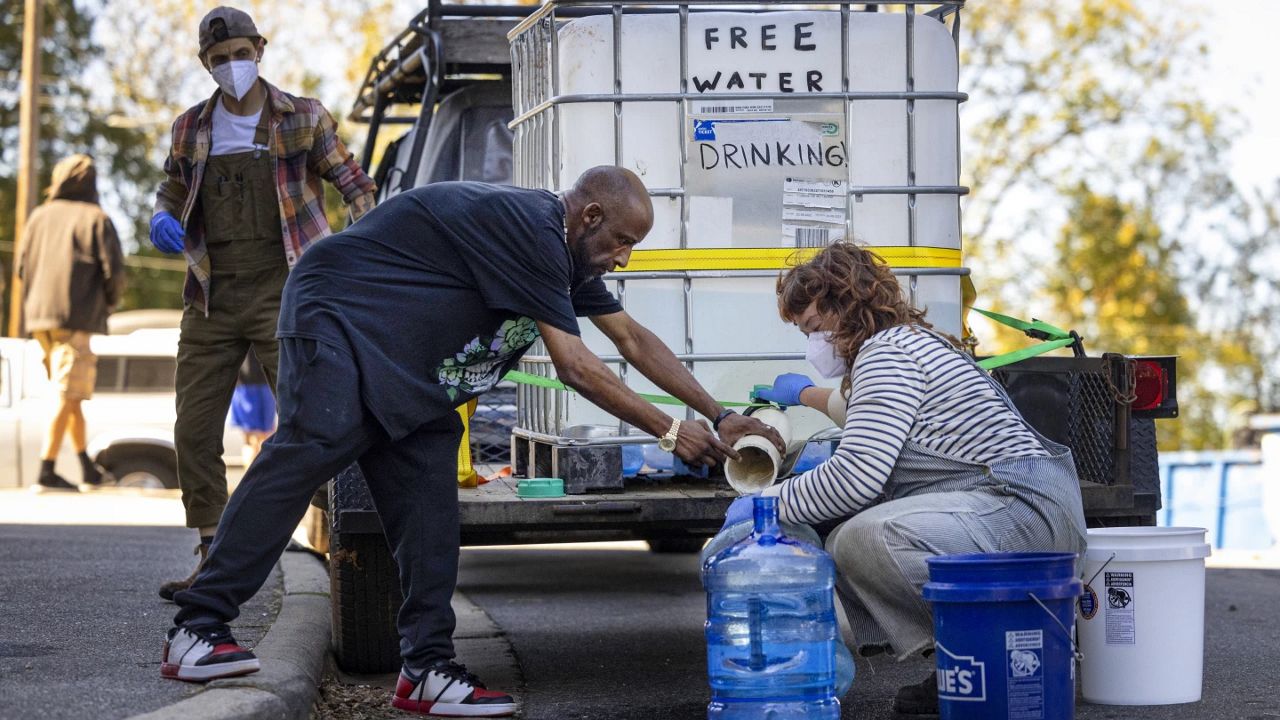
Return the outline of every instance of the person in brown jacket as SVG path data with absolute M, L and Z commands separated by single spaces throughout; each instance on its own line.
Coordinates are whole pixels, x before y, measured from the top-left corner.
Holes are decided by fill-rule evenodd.
M 76 487 L 53 470 L 65 434 L 69 433 L 80 461 L 85 485 L 101 485 L 105 475 L 86 454 L 86 428 L 81 403 L 92 395 L 96 377 L 96 358 L 90 348 L 89 335 L 107 333 L 107 318 L 121 298 L 125 285 L 122 251 L 113 224 L 98 204 L 95 163 L 89 155 L 76 154 L 59 161 L 54 167 L 47 201 L 33 211 L 25 225 L 17 272 L 22 281 L 24 329 L 42 345 L 48 376 L 60 386 L 60 400 L 43 443 L 39 485 L 47 489 L 78 491 Z

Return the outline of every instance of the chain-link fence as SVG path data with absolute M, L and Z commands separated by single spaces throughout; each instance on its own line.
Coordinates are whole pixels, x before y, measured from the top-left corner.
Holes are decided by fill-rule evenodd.
M 490 463 L 508 463 L 510 458 L 510 442 L 511 430 L 515 426 L 517 414 L 516 403 L 516 388 L 514 384 L 503 382 L 480 397 L 476 412 L 472 419 L 470 433 L 473 463 L 479 464 Z

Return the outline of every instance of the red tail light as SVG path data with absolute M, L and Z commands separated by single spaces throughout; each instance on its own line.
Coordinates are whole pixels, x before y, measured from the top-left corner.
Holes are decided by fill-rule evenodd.
M 1135 360 L 1135 399 L 1132 405 L 1133 410 L 1152 410 L 1158 408 L 1164 402 L 1168 388 L 1168 377 L 1163 367 L 1157 362 L 1150 360 Z
M 1131 406 L 1134 416 L 1144 418 L 1172 418 L 1178 416 L 1176 356 L 1140 356 L 1133 358 L 1135 375 L 1134 400 Z

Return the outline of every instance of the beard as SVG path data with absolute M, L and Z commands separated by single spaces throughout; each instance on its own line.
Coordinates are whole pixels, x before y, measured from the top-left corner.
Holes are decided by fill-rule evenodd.
M 571 282 L 571 290 L 575 290 L 585 283 L 603 274 L 600 270 L 592 265 L 588 248 L 589 242 L 600 230 L 600 226 L 595 228 L 586 230 L 576 243 L 570 244 L 570 252 L 573 263 Z

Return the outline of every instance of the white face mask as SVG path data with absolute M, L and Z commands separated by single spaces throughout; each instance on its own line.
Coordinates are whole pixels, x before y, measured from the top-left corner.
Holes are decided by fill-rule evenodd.
M 237 100 L 241 100 L 254 85 L 258 79 L 257 61 L 249 60 L 234 60 L 215 66 L 212 70 L 212 75 L 219 88 L 225 93 L 232 96 Z
M 831 379 L 844 376 L 849 370 L 848 363 L 836 354 L 834 346 L 830 343 L 830 334 L 825 332 L 815 332 L 808 335 L 808 345 L 806 353 L 806 358 L 814 367 L 823 378 Z

